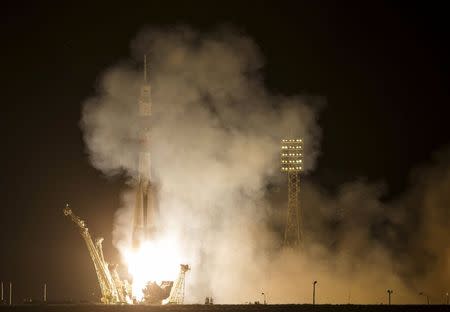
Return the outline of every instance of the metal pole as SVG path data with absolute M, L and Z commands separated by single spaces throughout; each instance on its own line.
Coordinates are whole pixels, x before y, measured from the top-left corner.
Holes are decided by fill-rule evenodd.
M 313 284 L 313 305 L 315 305 L 315 287 L 317 283 L 317 281 L 314 281 Z
M 393 292 L 394 291 L 389 289 L 387 290 L 388 296 L 388 304 L 391 305 L 391 295 Z
M 48 302 L 47 301 L 47 287 L 46 283 L 44 283 L 44 287 L 43 298 L 44 303 Z
M 12 305 L 12 282 L 10 282 L 9 289 L 9 305 Z
M 3 303 L 4 298 L 4 294 L 3 281 L 1 281 L 1 301 L 0 302 Z
M 419 295 L 426 296 L 428 306 L 430 303 L 428 294 L 424 293 L 425 292 L 420 292 Z

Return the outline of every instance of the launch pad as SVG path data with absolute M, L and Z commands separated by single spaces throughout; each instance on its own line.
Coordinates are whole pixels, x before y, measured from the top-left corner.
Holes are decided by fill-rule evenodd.
M 102 295 L 100 301 L 105 304 L 135 304 L 139 303 L 150 304 L 181 304 L 184 302 L 185 284 L 185 273 L 190 270 L 190 266 L 186 264 L 181 264 L 179 275 L 175 281 L 164 281 L 160 282 L 152 281 L 148 281 L 142 290 L 142 298 L 140 295 L 133 293 L 133 287 L 127 280 L 121 279 L 117 271 L 117 265 L 110 264 L 105 260 L 102 247 L 103 238 L 99 238 L 93 241 L 88 228 L 86 222 L 73 213 L 72 209 L 67 204 L 63 212 L 67 216 L 79 227 L 80 233 L 85 242 L 94 265 L 95 270 Z

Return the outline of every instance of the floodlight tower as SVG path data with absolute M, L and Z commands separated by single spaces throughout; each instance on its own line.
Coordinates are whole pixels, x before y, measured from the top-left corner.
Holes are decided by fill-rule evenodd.
M 132 242 L 134 247 L 138 247 L 141 242 L 146 239 L 154 230 L 154 219 L 156 215 L 156 209 L 154 203 L 154 188 L 151 182 L 151 166 L 150 143 L 151 135 L 150 128 L 152 112 L 151 90 L 151 86 L 148 80 L 148 69 L 146 56 L 144 56 L 144 79 L 141 89 L 138 108 L 139 124 L 139 128 L 137 136 L 139 151 L 137 169 L 137 181 L 136 200 L 134 216 L 134 223 L 132 237 Z
M 302 169 L 302 139 L 283 139 L 281 142 L 281 171 L 287 173 L 288 179 L 288 202 L 287 217 L 284 235 L 284 246 L 300 247 L 303 241 L 302 226 L 301 227 L 302 218 L 299 198 L 300 194 L 300 173 Z

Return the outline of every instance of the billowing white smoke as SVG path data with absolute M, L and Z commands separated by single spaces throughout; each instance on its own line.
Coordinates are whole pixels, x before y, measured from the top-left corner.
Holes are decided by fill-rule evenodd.
M 254 290 L 257 285 L 250 286 L 249 273 L 261 274 L 256 259 L 264 259 L 265 246 L 268 242 L 266 227 L 267 207 L 263 200 L 264 191 L 268 178 L 278 173 L 280 140 L 289 135 L 303 138 L 305 143 L 305 169 L 313 168 L 318 131 L 313 109 L 305 105 L 300 97 L 287 97 L 272 95 L 263 86 L 260 74 L 262 60 L 256 45 L 246 37 L 230 31 L 222 31 L 207 35 L 201 35 L 184 27 L 171 31 L 154 31 L 142 33 L 135 41 L 134 53 L 139 60 L 150 51 L 150 79 L 152 87 L 153 119 L 151 123 L 153 176 L 159 188 L 160 225 L 181 239 L 181 243 L 193 269 L 189 279 L 195 286 L 190 293 L 195 300 L 212 293 L 217 299 L 239 301 L 249 298 L 249 293 L 242 293 L 242 282 Z M 123 171 L 131 177 L 135 175 L 138 148 L 131 138 L 135 137 L 139 126 L 136 113 L 138 96 L 143 77 L 141 69 L 122 62 L 102 75 L 98 96 L 87 101 L 84 106 L 82 125 L 93 164 L 108 175 Z M 132 223 L 131 215 L 133 204 L 132 196 L 125 196 L 126 207 L 117 214 L 114 239 L 119 249 L 128 246 Z
M 160 232 L 177 238 L 184 261 L 192 266 L 187 283 L 188 302 L 201 302 L 205 296 L 213 295 L 217 302 L 240 303 L 251 300 L 261 300 L 261 292 L 265 290 L 271 302 L 310 302 L 311 282 L 318 278 L 322 296 L 318 291 L 318 299 L 329 302 L 381 302 L 385 300 L 386 287 L 396 288 L 397 302 L 411 302 L 416 296 L 404 285 L 387 247 L 372 240 L 368 229 L 372 221 L 385 214 L 388 207 L 380 203 L 378 189 L 358 182 L 344 187 L 337 198 L 325 195 L 317 188 L 307 184 L 302 194 L 310 212 L 306 212 L 310 247 L 301 254 L 279 250 L 279 235 L 272 226 L 280 210 L 268 204 L 265 198 L 266 183 L 279 180 L 279 139 L 289 136 L 304 138 L 304 165 L 306 172 L 314 167 L 320 133 L 314 109 L 299 96 L 287 97 L 270 93 L 263 85 L 260 71 L 263 63 L 258 47 L 247 37 L 226 29 L 204 35 L 183 27 L 169 30 L 146 30 L 133 41 L 133 55 L 138 62 L 150 51 L 150 79 L 152 87 L 153 117 L 151 124 L 153 178 L 159 189 Z M 101 76 L 98 95 L 84 103 L 82 123 L 86 143 L 94 166 L 108 175 L 124 173 L 131 178 L 135 177 L 138 147 L 134 139 L 138 130 L 137 100 L 142 82 L 142 69 L 131 62 L 123 62 L 110 69 Z M 129 246 L 132 222 L 133 194 L 124 194 L 124 206 L 116 215 L 114 241 L 120 251 Z M 329 222 L 338 222 L 341 226 L 337 231 Z M 335 213 L 349 210 L 352 217 Z M 392 222 L 406 222 L 402 215 Z

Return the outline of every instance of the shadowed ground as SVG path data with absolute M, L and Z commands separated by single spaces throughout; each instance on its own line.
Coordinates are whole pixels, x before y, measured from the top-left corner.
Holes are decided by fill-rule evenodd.
M 0 306 L 0 311 L 23 311 L 30 312 L 34 311 L 63 312 L 137 312 L 145 311 L 154 312 L 194 312 L 198 311 L 209 312 L 230 312 L 234 311 L 249 312 L 263 311 L 270 312 L 282 312 L 280 311 L 292 312 L 296 311 L 301 312 L 342 312 L 354 312 L 359 311 L 363 312 L 406 311 L 416 312 L 417 311 L 450 311 L 450 305 L 314 305 L 258 305 L 254 304 L 248 305 L 177 305 L 155 306 L 146 306 L 142 305 L 130 306 L 83 304 L 57 305 L 48 304 L 50 305 L 28 305 Z

